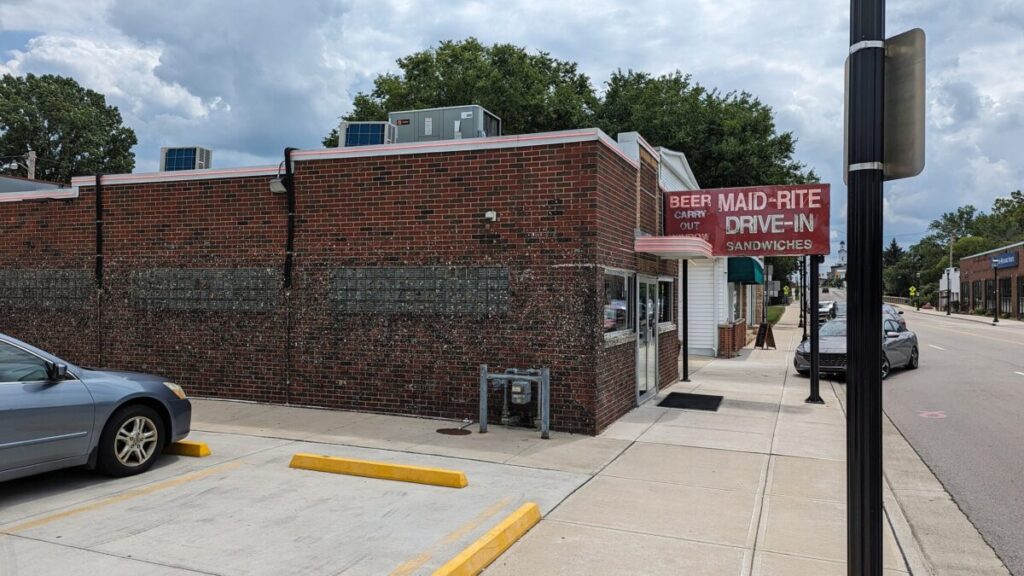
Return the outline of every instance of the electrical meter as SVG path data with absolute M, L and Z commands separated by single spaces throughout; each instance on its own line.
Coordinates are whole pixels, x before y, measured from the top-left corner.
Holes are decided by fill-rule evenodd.
M 512 380 L 510 383 L 510 394 L 512 404 L 519 405 L 529 404 L 531 402 L 532 388 L 532 382 L 525 380 Z

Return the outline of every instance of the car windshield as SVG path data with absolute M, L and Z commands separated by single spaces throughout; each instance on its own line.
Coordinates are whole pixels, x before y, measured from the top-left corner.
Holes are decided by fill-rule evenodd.
M 819 337 L 837 337 L 846 335 L 846 322 L 833 320 L 825 323 L 819 328 Z

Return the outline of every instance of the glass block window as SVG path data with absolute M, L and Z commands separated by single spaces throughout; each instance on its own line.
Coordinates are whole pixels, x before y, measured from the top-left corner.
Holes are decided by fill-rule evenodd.
M 334 311 L 339 314 L 402 314 L 425 315 L 487 315 L 507 313 L 509 305 L 509 271 L 503 267 L 408 267 L 339 268 L 331 272 L 330 298 Z
M 93 276 L 89 272 L 78 270 L 56 269 L 0 269 L 0 306 L 6 305 L 15 308 L 29 308 L 50 309 L 73 308 L 83 305 L 93 289 Z
M 162 268 L 136 271 L 132 273 L 131 286 L 132 305 L 137 309 L 154 310 L 267 311 L 276 307 L 280 286 L 280 273 L 273 269 L 202 269 Z

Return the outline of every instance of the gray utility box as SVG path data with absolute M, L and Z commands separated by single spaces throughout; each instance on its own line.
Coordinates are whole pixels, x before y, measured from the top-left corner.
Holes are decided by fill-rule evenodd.
M 501 119 L 478 105 L 462 106 L 393 112 L 389 113 L 389 122 L 397 127 L 397 143 L 421 142 L 501 136 Z

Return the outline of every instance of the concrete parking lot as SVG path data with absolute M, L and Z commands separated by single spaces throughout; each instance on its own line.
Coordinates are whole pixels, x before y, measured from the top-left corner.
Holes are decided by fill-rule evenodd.
M 490 434 L 447 438 L 434 430 L 453 425 L 449 422 L 324 411 L 197 401 L 196 427 L 232 431 L 197 431 L 191 438 L 209 443 L 214 455 L 201 459 L 165 455 L 148 474 L 115 480 L 80 470 L 70 470 L 5 483 L 0 494 L 0 576 L 71 573 L 78 575 L 169 574 L 429 574 L 526 501 L 536 502 L 545 514 L 590 477 L 586 473 L 501 464 L 512 456 L 490 447 L 524 451 L 533 443 L 533 433 L 493 428 Z M 290 457 L 302 452 L 461 470 L 467 474 L 469 487 L 459 489 L 289 469 Z M 435 440 L 439 446 L 412 451 L 414 439 Z M 566 436 L 541 446 L 558 450 L 574 437 Z M 460 458 L 422 452 L 462 452 Z M 389 445 L 389 449 L 354 446 L 360 443 Z

